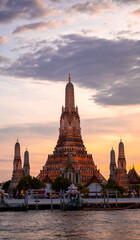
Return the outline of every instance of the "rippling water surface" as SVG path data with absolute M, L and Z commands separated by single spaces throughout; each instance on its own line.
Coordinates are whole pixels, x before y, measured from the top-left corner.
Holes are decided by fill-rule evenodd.
M 136 210 L 114 211 L 105 212 L 107 211 L 67 211 L 63 212 L 59 210 L 54 210 L 52 213 L 50 210 L 46 210 L 22 212 L 0 212 L 0 240 L 6 239 L 15 240 L 46 240 L 58 239 L 67 240 L 89 240 L 100 239 L 107 240 L 105 239 L 119 240 L 140 239 L 140 209 Z

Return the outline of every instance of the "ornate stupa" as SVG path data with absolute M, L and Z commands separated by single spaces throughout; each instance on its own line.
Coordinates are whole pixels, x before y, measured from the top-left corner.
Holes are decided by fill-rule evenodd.
M 10 190 L 14 189 L 17 185 L 19 181 L 23 176 L 22 163 L 20 153 L 20 145 L 18 141 L 18 139 L 15 145 L 14 161 L 13 162 L 13 172 L 10 186 Z
M 126 168 L 126 161 L 124 149 L 124 145 L 121 138 L 118 149 L 118 161 L 116 166 L 115 156 L 115 152 L 112 148 L 110 155 L 110 178 L 116 181 L 119 185 L 124 187 L 124 188 L 132 190 L 134 185 L 139 185 L 140 183 L 140 178 L 133 165 L 133 168 L 129 170 L 128 174 Z
M 123 140 L 120 140 L 119 147 L 118 163 L 117 174 L 116 180 L 119 184 L 120 185 L 121 185 L 127 188 L 128 186 L 128 178 L 126 168 L 126 162 L 124 150 L 124 145 L 122 141 Z
M 110 153 L 110 178 L 114 180 L 115 180 L 116 176 L 116 167 L 115 152 L 113 148 L 112 149 Z
M 49 155 L 47 160 L 43 168 L 38 176 L 40 180 L 45 182 L 48 178 L 52 181 L 54 181 L 56 177 L 61 176 L 69 178 L 74 183 L 85 185 L 88 183 L 94 174 L 98 175 L 101 181 L 105 179 L 102 176 L 94 163 L 93 159 L 91 154 L 88 154 L 84 145 L 81 134 L 80 119 L 77 106 L 75 106 L 74 91 L 74 87 L 71 81 L 71 78 L 69 74 L 68 83 L 66 84 L 65 95 L 65 107 L 62 107 L 62 111 L 60 119 L 59 137 L 55 148 L 54 149 L 53 154 Z
M 29 158 L 29 153 L 27 149 L 26 150 L 24 153 L 24 163 L 23 168 L 24 174 L 25 176 L 30 175 L 30 171 Z

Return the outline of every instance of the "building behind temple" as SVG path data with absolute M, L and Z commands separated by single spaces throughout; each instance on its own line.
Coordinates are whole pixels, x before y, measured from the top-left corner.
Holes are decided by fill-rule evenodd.
M 101 174 L 94 162 L 91 154 L 87 154 L 86 148 L 83 142 L 81 134 L 80 119 L 77 106 L 75 106 L 74 91 L 74 87 L 71 81 L 71 78 L 69 74 L 68 82 L 65 89 L 65 107 L 62 107 L 62 111 L 60 119 L 59 137 L 55 148 L 54 149 L 53 154 L 49 155 L 47 160 L 43 168 L 38 176 L 39 179 L 44 182 L 49 182 L 47 181 L 53 182 L 57 176 L 61 176 L 69 178 L 73 183 L 80 184 L 87 186 L 89 182 L 90 186 L 93 180 L 93 186 L 96 178 L 97 183 L 103 184 L 107 183 L 105 179 Z
M 132 169 L 131 168 L 127 174 L 126 165 L 126 160 L 125 156 L 124 145 L 122 141 L 123 140 L 120 140 L 118 152 L 118 161 L 116 165 L 115 152 L 112 147 L 112 149 L 110 153 L 110 178 L 114 180 L 120 185 L 127 189 L 131 189 L 133 185 L 135 185 L 140 184 L 140 177 L 137 173 L 134 167 L 134 165 Z
M 24 160 L 23 169 L 22 167 L 22 163 L 20 151 L 20 145 L 18 141 L 18 139 L 15 145 L 14 157 L 13 166 L 13 172 L 11 181 L 9 189 L 11 193 L 15 187 L 16 188 L 17 185 L 20 179 L 24 176 L 30 175 L 30 171 L 29 156 L 29 151 L 28 153 L 27 148 L 24 154 Z

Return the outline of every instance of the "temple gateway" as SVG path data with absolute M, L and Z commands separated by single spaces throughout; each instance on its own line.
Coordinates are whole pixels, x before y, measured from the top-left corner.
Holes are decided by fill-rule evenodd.
M 47 160 L 43 168 L 38 176 L 40 180 L 46 183 L 54 181 L 56 177 L 61 176 L 68 178 L 75 184 L 81 184 L 86 186 L 93 181 L 93 183 L 97 180 L 96 182 L 100 183 L 101 185 L 106 183 L 105 178 L 101 174 L 94 162 L 91 154 L 87 154 L 86 148 L 83 142 L 81 134 L 80 119 L 77 106 L 75 106 L 74 93 L 74 87 L 71 81 L 71 78 L 69 74 L 68 82 L 65 89 L 65 107 L 62 107 L 62 111 L 60 119 L 59 137 L 55 148 L 54 149 L 53 154 L 49 155 Z

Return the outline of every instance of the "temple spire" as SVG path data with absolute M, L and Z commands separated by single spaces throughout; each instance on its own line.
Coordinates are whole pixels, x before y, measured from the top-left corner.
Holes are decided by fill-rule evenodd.
M 124 150 L 124 145 L 122 141 L 120 140 L 119 146 L 119 150 L 118 163 L 118 169 L 122 169 L 126 170 L 126 162 Z
M 115 176 L 116 166 L 115 153 L 114 149 L 113 151 L 113 146 L 112 149 L 110 153 L 110 178 L 115 180 Z
M 124 149 L 124 145 L 122 141 L 122 139 L 120 139 L 119 148 L 119 158 L 125 158 Z
M 20 145 L 18 141 L 18 138 L 17 141 L 15 145 L 15 157 L 13 158 L 17 159 L 21 159 L 20 154 Z
M 97 166 L 95 165 L 91 154 L 88 154 L 84 145 L 81 134 L 80 119 L 78 112 L 78 108 L 75 107 L 74 96 L 74 86 L 71 80 L 70 74 L 66 77 L 65 100 L 65 107 L 62 107 L 62 111 L 60 119 L 59 137 L 56 145 L 54 149 L 53 154 L 48 155 L 48 159 L 39 174 L 37 178 L 44 182 L 44 183 L 53 182 L 58 176 L 62 176 L 71 180 L 75 184 L 82 184 L 84 187 L 93 178 L 97 178 L 97 182 L 101 182 L 101 185 L 107 182 L 106 181 L 97 169 Z
M 66 85 L 65 94 L 65 108 L 69 111 L 73 110 L 75 109 L 74 94 L 74 87 L 71 81 L 71 77 L 69 73 L 68 82 Z
M 26 150 L 24 154 L 24 162 L 23 169 L 25 176 L 30 175 L 30 170 L 29 157 L 29 153 L 26 147 Z
M 119 148 L 118 162 L 118 166 L 116 180 L 118 183 L 120 185 L 126 188 L 128 187 L 128 178 L 126 168 L 126 162 L 124 150 L 124 145 L 122 141 L 122 139 L 120 139 Z
M 69 73 L 68 81 L 71 82 L 71 77 Z
M 11 182 L 9 187 L 9 191 L 12 192 L 13 192 L 13 190 L 17 185 L 19 181 L 23 176 L 22 164 L 20 154 L 20 145 L 18 141 L 18 139 L 15 145 L 14 161 L 13 162 L 13 172 Z

